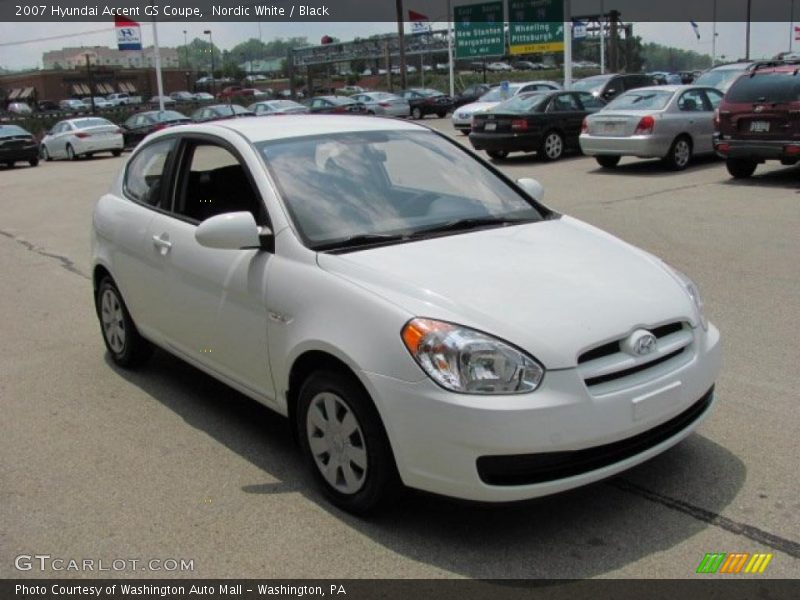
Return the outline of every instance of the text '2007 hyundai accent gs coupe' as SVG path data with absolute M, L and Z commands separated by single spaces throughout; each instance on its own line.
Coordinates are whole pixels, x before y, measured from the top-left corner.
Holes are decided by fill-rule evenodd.
M 108 352 L 117 365 L 132 367 L 146 359 L 155 344 L 289 418 L 313 474 L 330 501 L 355 513 L 372 509 L 398 484 L 465 499 L 494 502 L 520 500 L 558 492 L 605 478 L 655 456 L 690 435 L 710 409 L 721 360 L 719 333 L 705 318 L 699 290 L 689 278 L 657 258 L 595 228 L 543 206 L 541 185 L 532 180 L 512 181 L 450 139 L 417 124 L 380 118 L 344 116 L 285 116 L 279 122 L 254 118 L 176 127 L 151 135 L 138 146 L 108 193 L 99 199 L 93 215 L 93 277 L 97 311 Z

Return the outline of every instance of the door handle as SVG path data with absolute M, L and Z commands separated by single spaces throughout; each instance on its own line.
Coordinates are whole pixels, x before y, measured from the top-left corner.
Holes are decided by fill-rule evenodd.
M 167 239 L 154 235 L 152 239 L 155 247 L 159 249 L 159 250 L 162 255 L 166 255 L 170 250 L 173 244 Z

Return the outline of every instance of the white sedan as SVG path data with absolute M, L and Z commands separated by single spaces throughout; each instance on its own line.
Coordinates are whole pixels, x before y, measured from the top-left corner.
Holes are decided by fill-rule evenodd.
M 118 126 L 104 118 L 94 117 L 82 117 L 62 121 L 56 124 L 44 137 L 41 142 L 41 157 L 46 160 L 61 158 L 73 160 L 83 157 L 90 157 L 98 153 L 110 152 L 114 156 L 119 156 L 124 148 L 123 132 Z
M 330 500 L 348 511 L 365 512 L 387 498 L 398 483 L 440 494 L 481 501 L 512 501 L 555 493 L 611 476 L 661 453 L 689 435 L 709 412 L 721 361 L 720 333 L 706 319 L 700 294 L 692 280 L 659 259 L 585 223 L 559 214 L 542 204 L 542 187 L 532 179 L 513 181 L 442 134 L 409 122 L 377 117 L 301 115 L 272 119 L 241 119 L 174 127 L 151 135 L 138 146 L 109 191 L 99 199 L 93 214 L 92 270 L 96 310 L 110 359 L 124 368 L 142 364 L 157 345 L 288 418 L 315 479 Z

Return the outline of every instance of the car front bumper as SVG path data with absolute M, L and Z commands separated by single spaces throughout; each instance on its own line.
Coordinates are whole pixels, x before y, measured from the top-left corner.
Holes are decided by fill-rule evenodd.
M 724 138 L 717 133 L 714 137 L 714 147 L 717 154 L 723 158 L 746 159 L 762 162 L 766 160 L 779 160 L 783 162 L 795 162 L 800 160 L 800 141 L 778 140 L 736 140 Z M 725 146 L 726 150 L 722 151 L 721 145 Z
M 38 158 L 40 152 L 38 143 L 34 143 L 26 145 L 9 148 L 4 148 L 0 144 L 0 163 L 11 161 L 30 161 Z
M 604 479 L 654 457 L 690 435 L 708 413 L 713 402 L 713 386 L 721 365 L 720 333 L 710 324 L 708 332 L 696 328 L 690 354 L 677 363 L 669 361 L 654 367 L 644 379 L 637 377 L 634 384 L 603 393 L 590 392 L 576 369 L 548 370 L 539 389 L 529 394 L 485 396 L 451 393 L 427 379 L 416 384 L 362 371 L 362 377 L 383 418 L 401 477 L 406 485 L 434 493 L 476 501 L 497 502 L 522 500 L 556 493 Z
M 667 155 L 673 139 L 669 136 L 645 135 L 620 137 L 591 135 L 586 133 L 580 135 L 579 141 L 582 152 L 589 156 L 605 155 L 622 156 L 634 156 L 642 158 L 662 158 Z

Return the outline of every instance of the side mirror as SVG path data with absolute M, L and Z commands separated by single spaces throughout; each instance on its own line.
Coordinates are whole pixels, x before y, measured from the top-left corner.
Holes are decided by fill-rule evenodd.
M 517 184 L 529 195 L 537 201 L 542 203 L 544 196 L 544 189 L 540 182 L 532 178 L 521 178 L 517 180 Z
M 252 214 L 246 211 L 223 214 L 208 218 L 199 224 L 195 233 L 195 238 L 200 245 L 210 248 L 223 249 L 232 249 L 263 248 L 262 238 L 272 238 L 271 233 L 267 228 L 259 228 Z

